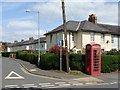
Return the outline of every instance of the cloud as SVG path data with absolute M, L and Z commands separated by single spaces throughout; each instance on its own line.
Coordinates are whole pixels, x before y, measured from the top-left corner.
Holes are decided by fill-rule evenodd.
M 12 32 L 3 32 L 2 36 L 2 40 L 5 41 L 9 42 L 12 41 L 12 43 L 15 39 L 16 40 L 20 41 L 21 39 L 28 40 L 30 36 L 31 37 L 34 37 L 36 40 L 38 37 L 38 31 L 36 30 L 34 31 L 26 31 Z M 41 31 L 40 33 L 41 37 L 43 37 L 43 33 L 44 34 L 47 32 L 43 30 L 39 30 Z
M 40 11 L 40 16 L 43 17 L 48 18 L 46 19 L 53 18 L 51 19 L 57 18 L 61 16 L 61 7 L 59 2 L 50 2 L 48 3 L 39 3 L 33 6 L 33 10 Z
M 98 22 L 106 23 L 111 24 L 117 24 L 118 16 L 118 4 L 116 3 L 105 3 L 108 1 L 104 0 L 101 0 L 104 2 L 91 2 L 94 0 L 86 0 L 86 2 L 72 2 L 68 0 L 65 3 L 66 14 L 67 20 L 80 20 L 78 21 L 83 20 L 87 20 L 90 13 L 91 15 L 92 13 L 96 14 L 98 18 Z M 43 3 L 39 3 L 33 6 L 34 11 L 35 10 L 39 10 L 41 15 L 41 18 L 45 18 L 46 20 L 46 17 L 48 21 L 52 21 L 57 19 L 62 20 L 62 14 L 61 3 L 59 2 L 53 2 L 51 1 L 55 1 L 53 0 L 50 1 L 52 2 Z
M 35 22 L 29 21 L 12 21 L 8 22 L 8 24 L 6 25 L 6 29 L 9 30 L 32 30 L 37 28 L 37 24 Z
M 8 2 L 60 2 L 62 0 L 3 0 L 1 1 Z M 96 2 L 104 2 L 102 1 L 108 2 L 108 0 L 74 0 L 74 2 L 91 2 L 89 1 Z M 120 0 L 109 0 L 109 2 L 118 2 Z M 66 2 L 73 2 L 73 0 L 63 0 Z

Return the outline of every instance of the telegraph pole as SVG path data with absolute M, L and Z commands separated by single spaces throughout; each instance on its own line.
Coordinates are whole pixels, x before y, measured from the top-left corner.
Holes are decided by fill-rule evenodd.
M 63 22 L 64 34 L 65 45 L 66 55 L 66 71 L 69 72 L 69 58 L 68 51 L 67 38 L 67 33 L 66 20 L 65 11 L 65 7 L 64 0 L 60 0 L 62 1 L 62 10 L 63 18 Z

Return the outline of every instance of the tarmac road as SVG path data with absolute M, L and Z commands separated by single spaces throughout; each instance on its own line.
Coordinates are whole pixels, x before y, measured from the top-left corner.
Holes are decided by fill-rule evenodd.
M 68 80 L 59 79 L 50 77 L 43 76 L 37 75 L 32 74 L 27 72 L 19 63 L 12 59 L 8 58 L 2 58 L 2 88 L 29 88 L 31 87 L 36 88 L 40 88 L 44 89 L 49 88 L 71 88 L 71 90 L 73 90 L 73 88 L 118 88 L 118 83 L 114 82 L 110 83 L 83 83 L 78 81 Z

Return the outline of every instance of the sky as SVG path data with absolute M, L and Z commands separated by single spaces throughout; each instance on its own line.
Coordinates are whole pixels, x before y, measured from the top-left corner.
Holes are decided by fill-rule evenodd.
M 62 9 L 61 0 L 33 0 L 2 0 L 2 2 L 0 4 L 1 8 L 0 6 L 0 28 L 1 33 L 0 37 L 0 41 L 9 42 L 14 42 L 14 40 L 16 40 L 21 41 L 22 39 L 27 40 L 30 38 L 28 37 L 34 37 L 36 40 L 38 37 L 38 28 L 37 30 L 38 22 L 37 24 L 38 17 L 36 12 L 25 12 L 25 10 L 39 11 L 40 13 L 40 18 L 39 16 L 40 24 L 39 22 L 41 38 L 46 32 L 47 32 L 52 30 L 63 23 L 62 18 Z M 74 2 L 70 0 L 65 0 L 65 4 L 66 16 L 67 21 L 71 20 L 78 21 L 88 20 L 88 16 L 91 14 L 96 14 L 97 16 L 97 22 L 100 23 L 106 24 L 117 25 L 118 23 L 118 0 L 109 0 L 109 3 L 108 0 L 84 0 L 84 3 L 83 0 L 74 0 Z

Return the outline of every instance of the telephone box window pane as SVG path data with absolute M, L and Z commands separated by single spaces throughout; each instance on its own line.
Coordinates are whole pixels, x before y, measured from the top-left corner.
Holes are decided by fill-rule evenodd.
M 99 63 L 99 61 L 94 61 L 94 63 Z
M 94 66 L 98 66 L 100 64 L 94 64 Z
M 99 71 L 99 69 L 94 69 L 94 71 Z
M 88 67 L 90 64 L 90 50 L 88 50 L 86 51 L 87 57 L 86 56 L 87 59 L 87 63 Z

